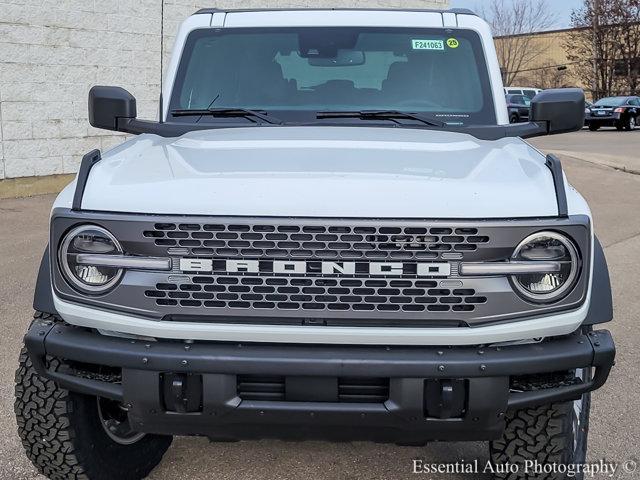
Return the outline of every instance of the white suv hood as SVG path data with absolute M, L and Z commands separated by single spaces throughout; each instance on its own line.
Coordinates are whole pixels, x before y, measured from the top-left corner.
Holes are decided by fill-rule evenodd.
M 153 135 L 138 136 L 107 152 L 91 171 L 82 202 L 82 209 L 116 212 L 237 216 L 369 217 L 377 218 L 503 218 L 552 216 L 558 214 L 553 180 L 541 154 L 521 140 L 513 138 L 490 142 L 459 133 L 415 129 L 356 127 L 251 127 L 192 132 L 181 137 L 168 139 Z

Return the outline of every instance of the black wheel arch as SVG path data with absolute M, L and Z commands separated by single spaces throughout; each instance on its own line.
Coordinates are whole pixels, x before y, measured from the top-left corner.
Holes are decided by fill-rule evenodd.
M 590 304 L 586 319 L 583 323 L 585 325 L 592 325 L 610 322 L 613 320 L 613 305 L 611 285 L 607 262 L 602 245 L 597 237 L 594 237 L 594 242 L 593 275 Z
M 47 245 L 44 251 L 40 265 L 37 278 L 34 295 L 33 306 L 34 310 L 55 315 L 57 315 L 53 299 L 51 271 L 49 245 Z

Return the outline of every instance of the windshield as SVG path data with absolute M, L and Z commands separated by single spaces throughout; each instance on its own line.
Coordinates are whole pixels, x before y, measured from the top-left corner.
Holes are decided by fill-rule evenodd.
M 526 97 L 522 95 L 507 95 L 506 98 L 508 103 L 520 105 L 528 105 L 531 101 Z
M 596 106 L 616 106 L 624 104 L 626 101 L 626 97 L 608 97 L 599 100 L 593 105 Z
M 303 28 L 259 28 L 203 29 L 192 32 L 187 40 L 177 75 L 170 104 L 170 111 L 182 111 L 182 115 L 172 115 L 172 121 L 187 122 L 249 122 L 246 117 L 186 116 L 183 110 L 226 109 L 230 108 L 269 112 L 285 121 L 304 119 L 319 123 L 338 120 L 317 119 L 317 112 L 374 110 L 424 113 L 452 125 L 481 125 L 496 124 L 495 110 L 480 38 L 474 31 L 462 30 L 392 28 L 342 28 L 307 27 Z M 345 119 L 339 122 L 360 122 L 358 118 Z

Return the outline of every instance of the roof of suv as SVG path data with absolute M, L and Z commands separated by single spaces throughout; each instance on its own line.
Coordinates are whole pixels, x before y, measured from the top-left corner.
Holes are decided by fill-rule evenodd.
M 304 11 L 386 11 L 393 12 L 397 11 L 412 12 L 424 12 L 447 13 L 473 15 L 477 15 L 471 10 L 462 8 L 444 9 L 414 9 L 380 8 L 328 8 L 267 8 L 245 9 L 232 9 L 210 8 L 204 8 L 197 11 L 193 14 L 235 13 L 252 12 L 263 12 Z

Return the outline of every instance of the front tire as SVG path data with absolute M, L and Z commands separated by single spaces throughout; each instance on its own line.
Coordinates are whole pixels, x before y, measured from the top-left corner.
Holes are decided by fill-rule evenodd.
M 589 123 L 589 127 L 588 125 L 590 131 L 596 131 L 600 129 L 600 125 L 592 123 Z
M 624 129 L 628 131 L 632 131 L 636 129 L 637 123 L 637 118 L 632 115 L 629 115 L 627 121 L 625 122 Z
M 501 439 L 490 443 L 491 460 L 496 469 L 501 465 L 517 465 L 519 471 L 515 472 L 496 473 L 495 478 L 505 480 L 565 480 L 570 479 L 581 480 L 585 479 L 582 472 L 572 476 L 559 472 L 534 471 L 525 469 L 526 462 L 535 462 L 542 467 L 555 465 L 564 466 L 583 464 L 586 460 L 591 399 L 589 392 L 576 401 L 544 405 L 511 412 L 507 414 L 505 431 Z M 591 373 L 586 371 L 580 374 L 585 379 Z
M 80 479 L 85 480 L 137 480 L 145 478 L 159 463 L 172 442 L 172 437 L 153 435 L 138 436 L 133 443 L 116 442 L 105 430 L 96 397 L 77 394 L 58 387 L 54 382 L 39 375 L 34 368 L 25 348 L 21 350 L 16 377 L 14 408 L 20 437 L 28 458 L 41 473 L 52 480 Z M 50 363 L 54 369 L 58 362 L 54 359 Z

